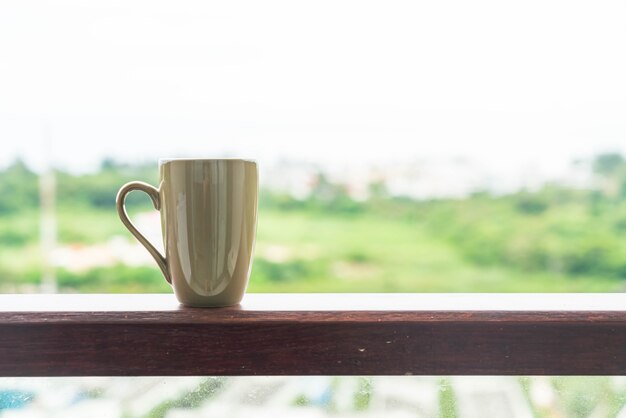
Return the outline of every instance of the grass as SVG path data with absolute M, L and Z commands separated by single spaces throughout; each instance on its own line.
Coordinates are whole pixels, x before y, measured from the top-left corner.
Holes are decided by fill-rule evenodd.
M 502 267 L 490 267 L 478 266 L 465 260 L 453 246 L 442 237 L 435 236 L 425 227 L 418 223 L 388 218 L 384 219 L 367 215 L 352 217 L 329 216 L 323 217 L 300 213 L 263 212 L 260 216 L 258 229 L 257 260 L 265 260 L 273 249 L 284 249 L 283 259 L 275 264 L 286 265 L 297 260 L 303 263 L 316 264 L 322 273 L 304 275 L 300 280 L 282 281 L 278 282 L 266 279 L 253 268 L 250 291 L 255 292 L 607 292 L 620 290 L 624 283 L 618 279 L 587 276 L 573 277 L 542 272 L 524 273 Z
M 503 266 L 482 266 L 470 261 L 445 237 L 437 235 L 425 223 L 399 218 L 385 218 L 371 214 L 345 215 L 263 210 L 259 216 L 256 255 L 249 288 L 249 292 L 610 292 L 624 290 L 624 283 L 621 279 L 598 276 L 571 276 L 547 272 L 524 272 Z M 156 266 L 132 267 L 119 265 L 99 268 L 81 274 L 59 270 L 59 283 L 63 291 L 104 292 L 160 292 L 169 290 Z M 0 252 L 1 288 L 37 282 L 39 278 L 40 254 L 33 228 L 38 222 L 38 213 L 25 211 L 18 219 L 0 218 L 0 232 L 6 230 L 25 231 L 26 243 L 3 246 Z M 59 239 L 61 243 L 91 244 L 106 241 L 116 234 L 133 239 L 122 225 L 114 211 L 77 208 L 73 210 L 59 210 Z

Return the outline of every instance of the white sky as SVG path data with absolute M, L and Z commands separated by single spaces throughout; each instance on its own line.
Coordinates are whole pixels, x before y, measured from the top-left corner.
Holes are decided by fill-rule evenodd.
M 503 171 L 522 166 L 550 172 L 575 158 L 606 150 L 626 150 L 626 4 L 623 0 L 437 1 L 352 0 L 172 1 L 118 0 L 41 1 L 0 1 L 0 166 L 20 155 L 36 167 L 43 163 L 42 136 L 49 138 L 53 163 L 77 170 L 88 169 L 105 155 L 133 161 L 170 156 L 242 156 L 269 162 L 281 157 L 337 164 L 465 156 Z

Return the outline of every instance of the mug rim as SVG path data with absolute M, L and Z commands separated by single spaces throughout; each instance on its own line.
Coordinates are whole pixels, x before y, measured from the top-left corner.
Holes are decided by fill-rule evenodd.
M 170 163 L 179 162 L 241 162 L 257 164 L 256 160 L 245 158 L 159 158 L 158 162 L 159 166 Z

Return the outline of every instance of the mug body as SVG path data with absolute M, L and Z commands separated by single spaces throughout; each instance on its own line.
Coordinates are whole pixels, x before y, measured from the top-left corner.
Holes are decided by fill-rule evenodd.
M 256 233 L 258 192 L 258 172 L 256 162 L 234 159 L 173 159 L 159 161 L 160 181 L 159 192 L 162 229 L 167 267 L 176 296 L 181 303 L 188 306 L 213 307 L 234 305 L 240 302 L 246 290 L 250 274 Z

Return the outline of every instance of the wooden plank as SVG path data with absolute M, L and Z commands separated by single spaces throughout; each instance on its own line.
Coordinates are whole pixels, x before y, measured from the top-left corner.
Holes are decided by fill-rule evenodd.
M 214 309 L 194 309 L 179 306 L 172 295 L 0 295 L 0 376 L 203 375 L 534 375 L 626 375 L 626 299 L 624 294 L 248 294 L 240 306 Z

